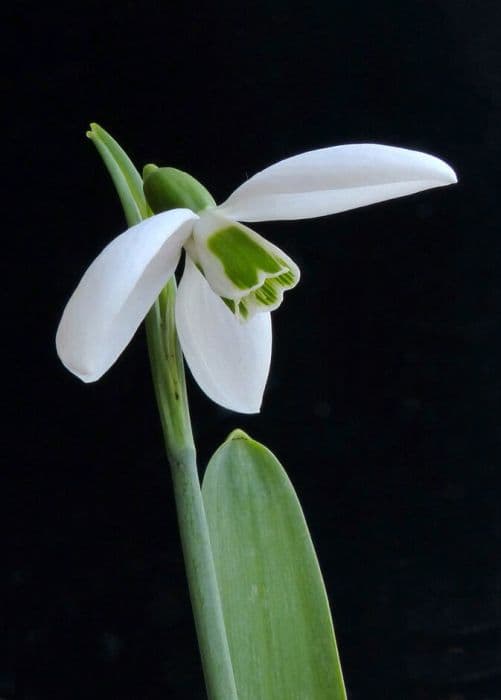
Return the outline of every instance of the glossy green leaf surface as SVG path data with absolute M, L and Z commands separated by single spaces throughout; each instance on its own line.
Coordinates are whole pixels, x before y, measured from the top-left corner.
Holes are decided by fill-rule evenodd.
M 240 431 L 235 431 L 215 454 L 209 463 L 203 484 L 203 493 L 228 639 L 239 700 L 345 700 L 346 696 L 328 602 L 317 559 L 299 502 L 286 473 L 272 453 Z

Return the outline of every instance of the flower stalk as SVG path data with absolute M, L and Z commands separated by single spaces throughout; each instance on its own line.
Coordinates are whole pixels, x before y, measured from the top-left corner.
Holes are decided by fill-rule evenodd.
M 202 499 L 187 397 L 183 359 L 176 332 L 175 311 L 176 284 L 173 276 L 163 288 L 147 315 L 145 321 L 148 347 L 153 381 L 173 484 L 182 548 L 206 686 L 209 700 L 238 700 L 226 634 L 207 521 Z M 113 181 L 122 204 L 128 225 L 133 226 L 148 218 L 151 212 L 144 198 L 141 177 L 127 155 L 115 140 L 97 125 L 92 125 L 89 136 L 96 146 Z
M 171 279 L 146 317 L 146 329 L 153 382 L 165 440 L 166 450 L 171 470 L 182 546 L 193 611 L 209 700 L 238 700 L 224 623 L 206 516 L 202 500 L 187 398 L 183 361 L 175 327 L 174 306 L 176 291 L 175 281 Z

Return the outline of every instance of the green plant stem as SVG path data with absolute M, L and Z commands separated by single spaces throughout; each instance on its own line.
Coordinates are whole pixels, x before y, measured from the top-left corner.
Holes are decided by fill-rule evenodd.
M 146 318 L 147 337 L 154 385 L 165 441 L 167 454 L 171 469 L 184 559 L 208 696 L 210 700 L 237 700 L 237 694 L 228 645 L 207 523 L 201 492 L 186 392 L 183 361 L 175 329 L 174 308 L 176 290 L 175 281 L 171 280 L 161 294 Z

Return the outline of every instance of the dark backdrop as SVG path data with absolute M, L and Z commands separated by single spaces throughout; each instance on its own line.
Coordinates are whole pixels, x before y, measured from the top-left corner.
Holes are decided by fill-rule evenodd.
M 2 140 L 5 186 L 3 234 L 5 461 L 1 474 L 2 556 L 1 590 L 0 697 L 27 700 L 110 698 L 142 700 L 203 698 L 204 694 L 177 533 L 170 482 L 151 387 L 142 332 L 101 382 L 84 386 L 61 367 L 54 352 L 54 333 L 65 301 L 91 258 L 124 227 L 121 211 L 102 164 L 84 134 L 88 122 L 95 119 L 113 133 L 139 165 L 151 161 L 192 171 L 221 200 L 249 174 L 279 159 L 307 149 L 348 142 L 372 141 L 426 150 L 444 158 L 457 169 L 461 184 L 319 220 L 261 225 L 255 228 L 285 248 L 303 269 L 302 282 L 275 316 L 275 348 L 272 372 L 261 416 L 236 416 L 212 404 L 191 384 L 192 408 L 202 465 L 231 429 L 240 426 L 273 449 L 285 465 L 303 504 L 326 577 L 350 699 L 500 700 L 501 696 L 499 462 L 501 263 L 499 196 L 501 136 L 500 8 L 497 2 L 470 3 L 464 0 L 356 2 L 146 2 L 100 3 L 90 0 L 85 5 L 19 2 L 8 9 L 3 113 L 10 119 Z

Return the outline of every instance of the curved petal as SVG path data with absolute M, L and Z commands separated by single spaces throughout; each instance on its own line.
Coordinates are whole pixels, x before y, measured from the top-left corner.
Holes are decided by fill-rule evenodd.
M 87 270 L 65 308 L 56 336 L 57 352 L 64 365 L 73 373 L 85 382 L 91 382 L 100 378 L 116 360 L 129 342 L 154 301 L 176 268 L 184 241 L 191 233 L 194 219 L 199 218 L 188 209 L 178 209 L 162 213 L 137 224 L 116 238 L 100 253 Z
M 220 212 L 227 217 L 241 221 L 281 220 L 311 218 L 335 213 L 457 182 L 456 174 L 445 162 L 426 153 L 400 148 L 375 144 L 351 144 L 310 151 L 278 162 L 253 176 L 239 187 L 219 208 Z
M 270 313 L 259 313 L 246 323 L 241 323 L 214 292 L 187 254 L 184 273 L 179 286 L 176 303 L 176 323 L 181 346 L 193 376 L 204 392 L 215 402 L 228 409 L 242 413 L 259 413 L 270 365 L 272 342 Z

